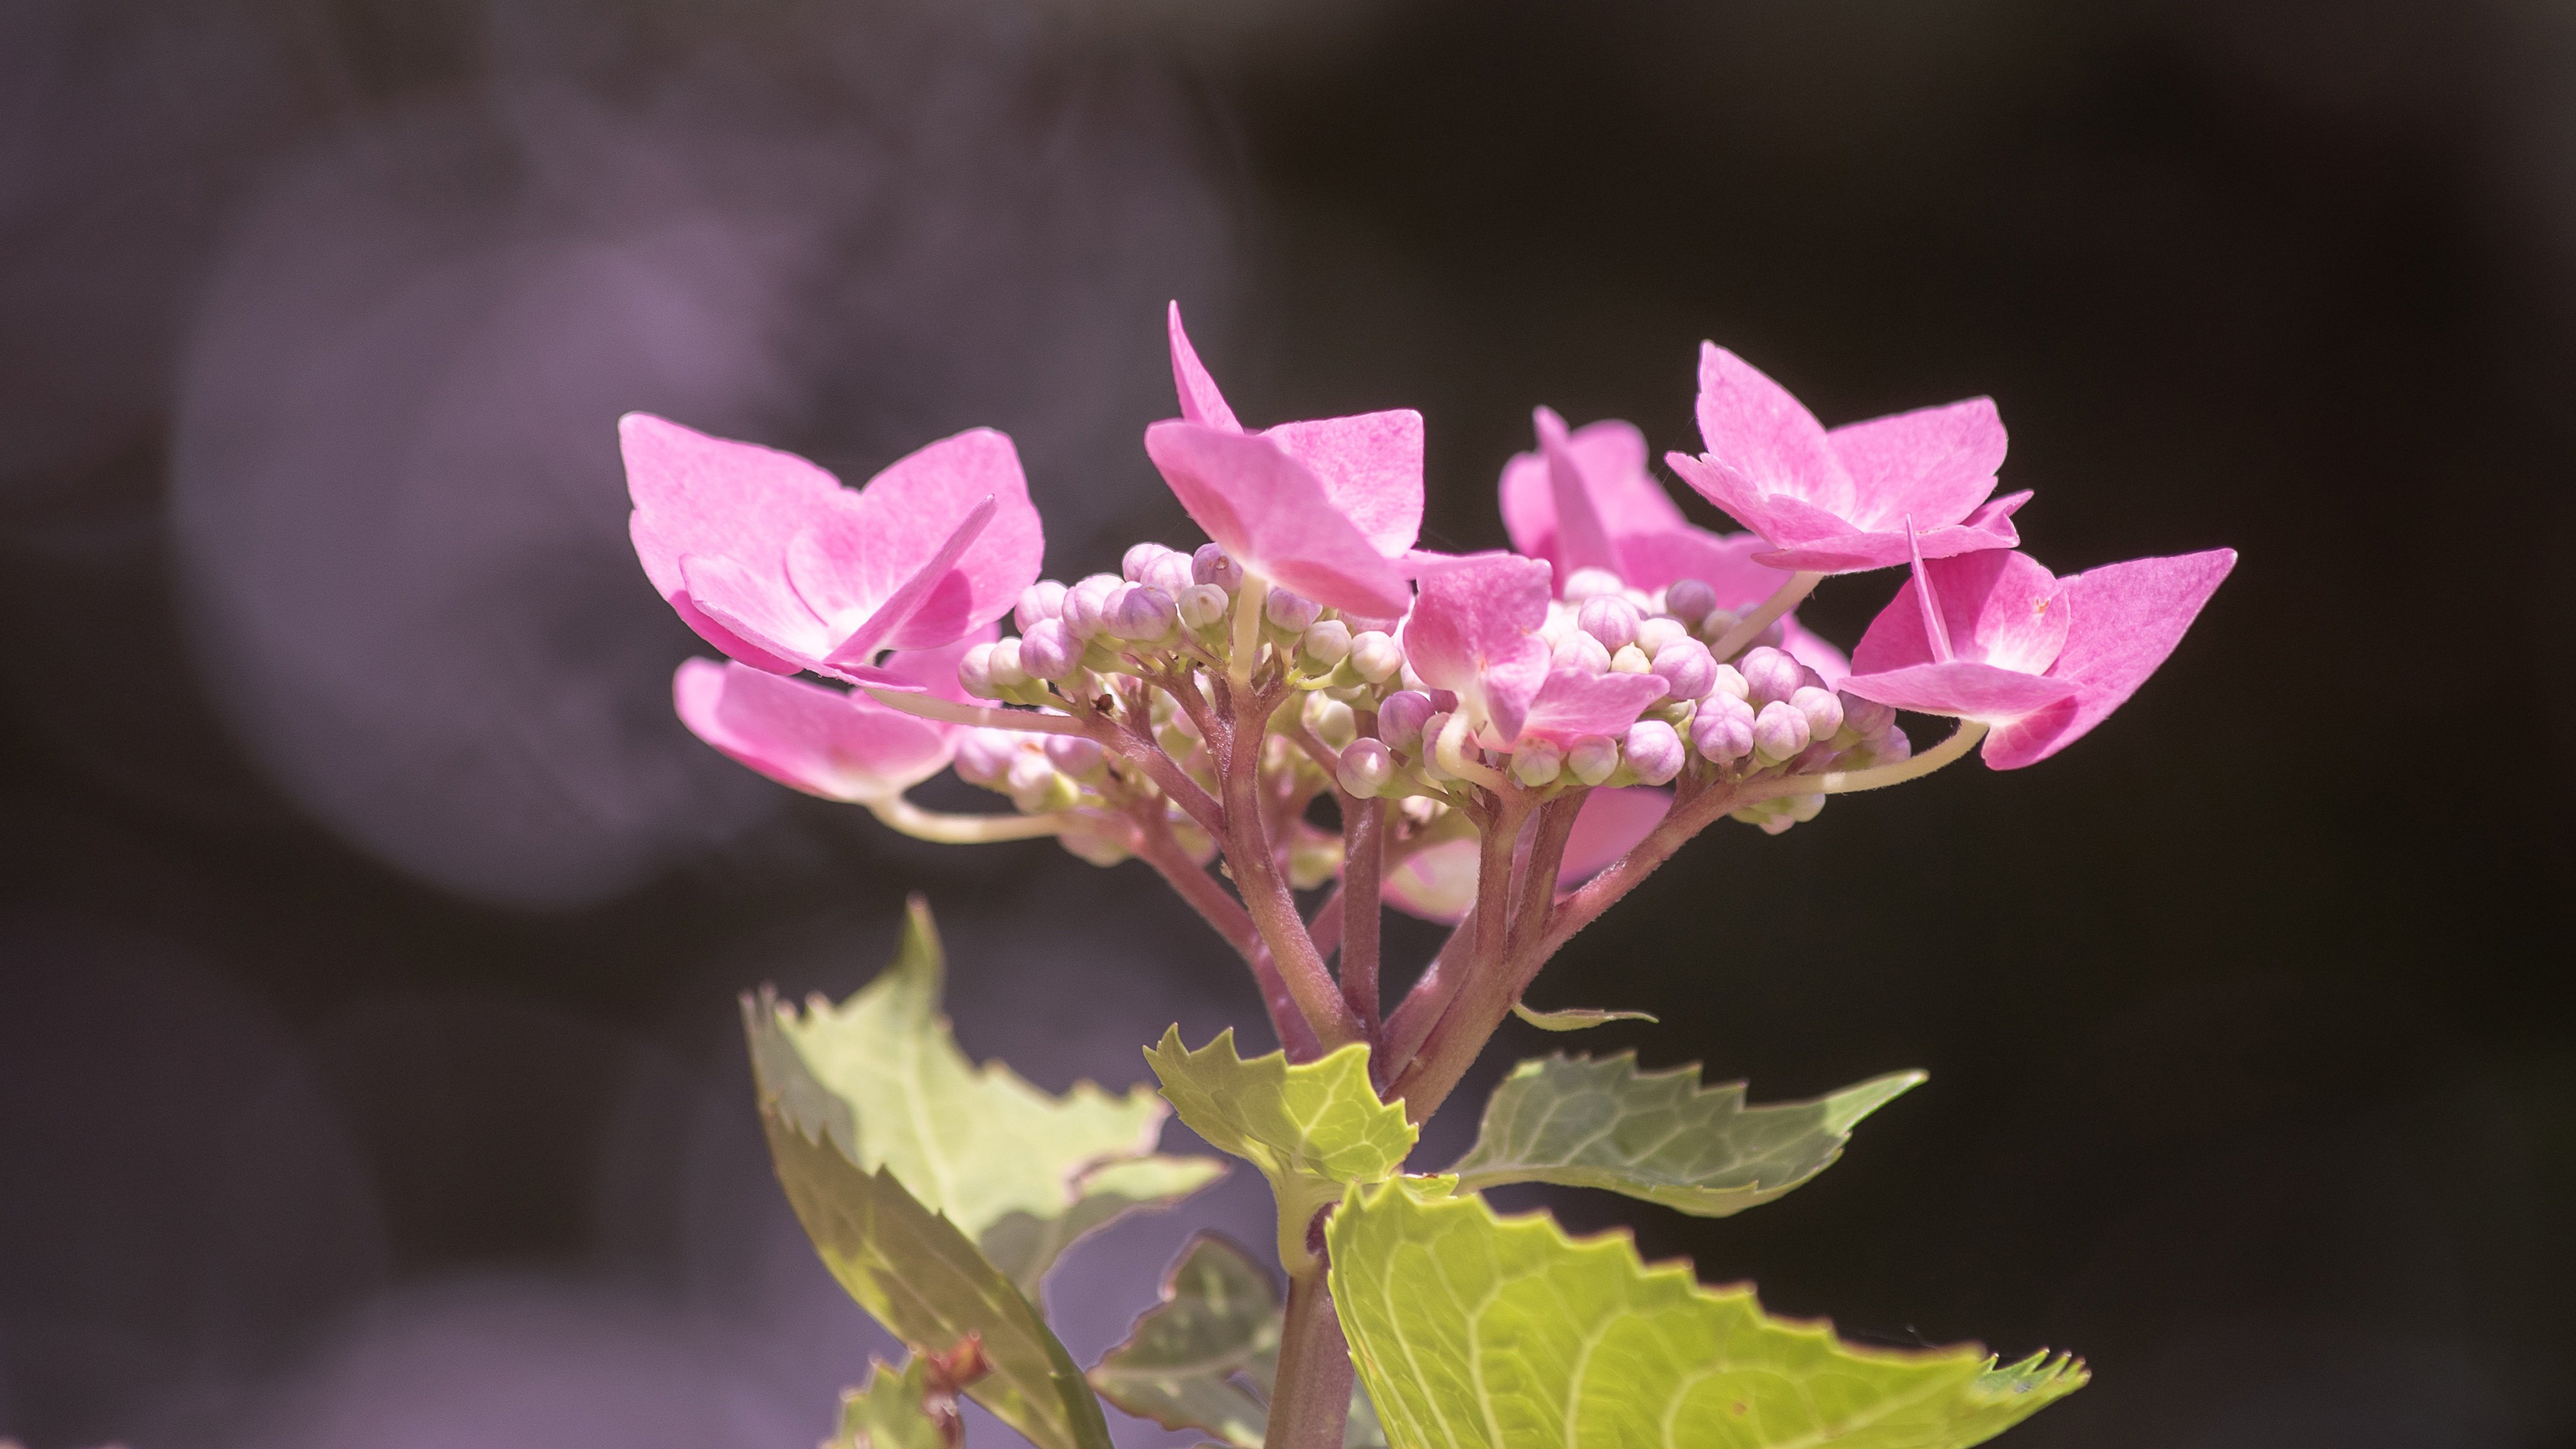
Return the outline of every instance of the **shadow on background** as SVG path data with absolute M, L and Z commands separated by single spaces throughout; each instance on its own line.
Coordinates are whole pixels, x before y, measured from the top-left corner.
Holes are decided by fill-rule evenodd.
M 807 452 L 855 479 L 931 437 L 990 423 L 1019 440 L 1062 578 L 1109 565 L 1132 538 L 1192 539 L 1136 442 L 1170 408 L 1158 309 L 1177 295 L 1238 404 L 1256 421 L 1413 404 L 1431 418 L 1432 546 L 1499 545 L 1491 484 L 1538 402 L 1687 445 L 1695 343 L 1724 340 L 1839 421 L 1984 391 L 2003 406 L 2028 547 L 2058 570 L 2230 543 L 2245 561 L 2171 665 L 2108 726 L 2047 767 L 1843 801 L 1782 839 L 1718 829 L 1561 957 L 1533 999 L 1661 1012 L 1591 1040 L 1800 1096 L 1903 1065 L 1933 1074 L 1792 1202 L 1715 1224 L 1581 1195 L 1551 1205 L 1870 1341 L 2076 1347 L 2098 1381 L 2012 1439 L 2044 1445 L 2546 1445 L 2576 1442 L 2576 1049 L 2568 1007 L 2576 333 L 2576 9 L 2521 3 L 1284 4 L 263 0 L 106 6 L 27 0 L 0 25 L 0 589 L 17 624 L 0 680 L 0 1429 L 33 1445 L 808 1444 L 881 1340 L 817 1268 L 770 1180 L 749 1111 L 731 996 L 753 982 L 846 992 L 889 956 L 902 891 L 927 889 L 949 935 L 960 1034 L 1047 1084 L 1140 1078 L 1138 1043 L 1260 1018 L 1226 953 L 1137 866 L 1096 873 L 1043 844 L 941 851 L 758 781 L 694 743 L 668 713 L 669 670 L 694 651 L 627 553 L 612 421 L 632 406 Z M 1078 1355 L 1113 1342 L 1192 1227 L 1262 1240 L 1266 1202 L 1247 1179 L 1077 1253 L 1051 1291 Z M 1893 580 L 1832 582 L 1806 617 L 1849 643 Z

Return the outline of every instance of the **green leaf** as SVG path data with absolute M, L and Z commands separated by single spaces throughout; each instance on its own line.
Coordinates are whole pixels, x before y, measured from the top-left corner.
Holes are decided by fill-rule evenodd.
M 1702 1088 L 1697 1066 L 1641 1073 L 1630 1053 L 1602 1059 L 1557 1056 L 1520 1062 L 1489 1099 L 1476 1145 L 1450 1169 L 1468 1190 L 1531 1181 L 1607 1189 L 1700 1216 L 1725 1216 L 1784 1195 L 1838 1159 L 1854 1123 L 1926 1078 L 1920 1072 L 1891 1073 L 1812 1101 L 1746 1107 L 1744 1083 Z
M 1417 1136 L 1400 1103 L 1383 1103 L 1369 1083 L 1367 1046 L 1351 1043 L 1315 1061 L 1290 1065 L 1281 1051 L 1249 1060 L 1239 1058 L 1230 1028 L 1203 1049 L 1187 1050 L 1175 1025 L 1145 1054 L 1180 1120 L 1218 1149 L 1250 1161 L 1269 1178 L 1280 1206 L 1280 1259 L 1294 1273 L 1311 1259 L 1305 1243 L 1307 1224 L 1321 1207 L 1338 1200 L 1345 1184 L 1385 1180 L 1399 1171 Z
M 1354 1187 L 1328 1224 L 1332 1290 L 1355 1361 L 1393 1444 L 1410 1449 L 1645 1449 L 1649 1448 L 1783 1449 L 1829 1443 L 1840 1449 L 1954 1449 L 1983 1441 L 2086 1382 L 2087 1370 L 2070 1356 L 2036 1356 L 2002 1369 L 1978 1346 L 1916 1352 L 1861 1348 L 1839 1342 L 1826 1325 L 1783 1322 L 1763 1314 L 1749 1287 L 1709 1290 L 1683 1264 L 1645 1268 L 1624 1234 L 1572 1241 L 1544 1215 L 1499 1219 L 1479 1195 L 1446 1196 L 1447 1180 L 1404 1179 L 1373 1189 Z
M 821 1449 L 948 1449 L 938 1427 L 923 1405 L 929 1392 L 923 1360 L 916 1354 L 899 1370 L 875 1361 L 867 1388 L 844 1392 L 839 1430 Z
M 947 1216 L 1031 1294 L 1064 1247 L 1131 1208 L 1165 1205 L 1201 1188 L 1224 1171 L 1216 1159 L 1153 1156 L 1166 1106 L 1143 1086 L 1116 1097 L 1085 1081 L 1063 1097 L 1049 1096 L 998 1062 L 976 1067 L 959 1049 L 939 1008 L 944 968 L 927 906 L 913 899 L 899 956 L 889 970 L 837 1007 L 815 998 L 802 1013 L 780 1006 L 766 991 L 746 1013 L 756 1072 L 809 1134 L 823 1129 L 863 1169 L 889 1168 L 920 1203 Z
M 1190 1242 L 1164 1278 L 1161 1304 L 1139 1318 L 1127 1339 L 1090 1372 L 1095 1389 L 1117 1407 L 1169 1429 L 1196 1428 L 1216 1435 L 1234 1449 L 1261 1449 L 1267 1426 L 1266 1406 L 1275 1376 L 1282 1311 L 1270 1274 L 1235 1245 L 1204 1233 Z M 1363 1391 L 1355 1384 L 1344 1449 L 1379 1449 L 1386 1444 Z
M 1586 1029 L 1617 1021 L 1630 1020 L 1656 1023 L 1660 1020 L 1653 1014 L 1641 1011 L 1582 1008 L 1571 1008 L 1553 1011 L 1540 1011 L 1516 1001 L 1511 1010 L 1522 1021 L 1541 1030 L 1560 1033 Z

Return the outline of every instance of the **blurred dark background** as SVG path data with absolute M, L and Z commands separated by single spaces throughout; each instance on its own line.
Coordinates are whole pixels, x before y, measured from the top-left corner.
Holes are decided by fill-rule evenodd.
M 1932 1081 L 1864 1127 L 1845 1161 L 1785 1203 L 1716 1223 L 1595 1196 L 1554 1205 L 1871 1342 L 2073 1346 L 2099 1378 L 2008 1441 L 2043 1446 L 2576 1445 L 2576 1060 L 2567 818 L 2576 735 L 2576 7 L 2553 0 L 1900 0 L 1791 4 L 1269 0 L 10 0 L 0 19 L 0 789 L 0 1435 L 59 1446 L 806 1445 L 880 1340 L 824 1276 L 779 1201 L 753 1128 L 732 997 L 753 982 L 845 992 L 888 957 L 902 891 L 926 889 L 949 931 L 960 1034 L 1047 1084 L 1140 1078 L 1139 1043 L 1259 1019 L 1237 967 L 1138 865 L 1098 873 L 1046 845 L 934 850 L 735 770 L 670 719 L 668 673 L 697 647 L 634 567 L 611 425 L 630 406 L 811 453 L 851 478 L 972 423 L 1017 437 L 1067 579 L 1145 536 L 1192 541 L 1136 442 L 1171 407 L 1159 308 L 1175 295 L 1249 420 L 1402 405 L 1429 415 L 1433 543 L 1498 545 L 1491 486 L 1538 401 L 1689 444 L 1694 344 L 1722 339 L 1839 421 L 1985 391 L 2002 403 L 2028 547 L 2059 570 L 2230 543 L 2245 561 L 2167 669 L 2109 725 L 2046 767 L 1845 800 L 1778 841 L 1722 826 L 1568 951 L 1532 999 L 1661 1012 L 1591 1040 L 1799 1096 L 1907 1065 Z M 1080 1252 L 1051 1289 L 1077 1354 L 1111 1343 L 1193 1226 L 1263 1240 L 1261 1190 L 1240 1180 Z M 1887 577 L 1831 583 L 1805 617 L 1848 644 L 1888 591 Z M 1425 1147 L 1435 1165 L 1473 1126 L 1453 1113 Z

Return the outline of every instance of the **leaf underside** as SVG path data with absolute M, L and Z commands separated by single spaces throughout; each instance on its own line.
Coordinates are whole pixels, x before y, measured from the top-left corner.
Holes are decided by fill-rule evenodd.
M 845 1392 L 837 1433 L 821 1449 L 948 1449 L 938 1427 L 923 1407 L 927 1388 L 924 1362 L 915 1355 L 898 1370 L 877 1360 L 866 1389 Z
M 1328 1224 L 1332 1289 L 1357 1365 L 1391 1443 L 1403 1449 L 1784 1449 L 1830 1443 L 1838 1449 L 1958 1449 L 1987 1439 L 2087 1381 L 2080 1361 L 2040 1354 L 2005 1368 L 1976 1346 L 1919 1352 L 1862 1349 L 1839 1342 L 1825 1325 L 1782 1321 L 1763 1314 L 1749 1287 L 1706 1289 L 1684 1265 L 1644 1267 L 1624 1234 L 1572 1241 L 1544 1215 L 1500 1219 L 1478 1195 L 1451 1195 L 1448 1179 L 1401 1179 L 1373 1189 L 1354 1188 Z
M 1888 1074 L 1814 1100 L 1747 1107 L 1744 1083 L 1702 1087 L 1697 1066 L 1641 1073 L 1631 1053 L 1600 1059 L 1559 1055 L 1521 1062 L 1490 1097 L 1477 1142 L 1450 1170 L 1471 1191 L 1521 1181 L 1607 1189 L 1699 1216 L 1725 1216 L 1784 1195 L 1835 1162 L 1858 1120 L 1925 1079 L 1919 1072 Z

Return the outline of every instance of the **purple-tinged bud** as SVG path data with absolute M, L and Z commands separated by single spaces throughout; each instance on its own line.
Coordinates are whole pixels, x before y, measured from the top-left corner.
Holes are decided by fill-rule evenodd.
M 1896 712 L 1894 708 L 1874 700 L 1867 700 L 1846 692 L 1839 695 L 1845 727 L 1861 738 L 1868 739 L 1881 735 L 1894 723 Z
M 1754 647 L 1743 656 L 1740 668 L 1749 690 L 1748 699 L 1757 706 L 1788 700 L 1803 683 L 1798 662 L 1784 652 L 1768 647 Z
M 1114 596 L 1109 608 L 1104 610 L 1104 620 L 1110 633 L 1133 642 L 1150 642 L 1161 639 L 1171 632 L 1178 618 L 1177 609 L 1171 597 L 1160 590 L 1137 584 Z
M 1589 633 L 1577 630 L 1568 632 L 1555 646 L 1552 652 L 1551 667 L 1555 670 L 1575 670 L 1595 675 L 1608 672 L 1613 658 L 1606 646 Z
M 1056 769 L 1077 780 L 1094 783 L 1106 775 L 1106 755 L 1102 747 L 1092 740 L 1081 736 L 1053 734 L 1046 737 L 1043 750 Z
M 1670 724 L 1656 720 L 1642 720 L 1628 728 L 1625 740 L 1625 756 L 1630 769 L 1645 784 L 1658 786 L 1671 782 L 1686 762 L 1686 752 L 1679 735 Z
M 1639 675 L 1652 673 L 1652 666 L 1649 657 L 1634 645 L 1630 644 L 1619 649 L 1610 658 L 1609 672 Z
M 1803 686 L 1794 692 L 1788 702 L 1806 718 L 1810 740 L 1821 741 L 1830 740 L 1844 725 L 1844 715 L 1841 703 L 1834 693 L 1816 686 Z
M 1704 644 L 1685 637 L 1666 644 L 1652 656 L 1652 672 L 1666 680 L 1668 699 L 1696 700 L 1709 693 L 1716 680 L 1719 667 Z
M 1543 787 L 1555 781 L 1563 770 L 1564 754 L 1552 741 L 1532 738 L 1521 741 L 1514 752 L 1511 769 L 1513 775 L 1525 786 L 1533 788 Z
M 1565 760 L 1566 769 L 1583 785 L 1598 785 L 1616 772 L 1620 762 L 1618 743 L 1605 736 L 1594 735 L 1579 738 L 1567 750 Z
M 1664 596 L 1665 611 L 1689 629 L 1697 629 L 1718 605 L 1716 593 L 1710 585 L 1700 579 L 1684 579 L 1667 586 Z
M 1181 621 L 1194 630 L 1205 630 L 1215 627 L 1225 616 L 1231 601 L 1224 589 L 1212 584 L 1194 584 L 1176 596 L 1177 613 Z
M 1137 543 L 1125 552 L 1122 559 L 1122 578 L 1129 582 L 1142 582 L 1147 569 L 1163 556 L 1175 552 L 1167 546 L 1151 541 Z
M 1338 619 L 1318 620 L 1304 631 L 1300 647 L 1304 656 L 1327 671 L 1339 665 L 1350 653 L 1353 636 L 1347 624 Z
M 1561 596 L 1570 603 L 1579 604 L 1594 597 L 1624 593 L 1624 584 L 1616 574 L 1594 566 L 1575 570 L 1566 580 Z
M 1393 755 L 1386 745 L 1375 739 L 1356 739 L 1341 751 L 1336 774 L 1340 789 L 1357 798 L 1374 798 L 1392 779 L 1395 766 Z
M 1453 778 L 1438 761 L 1438 742 L 1451 717 L 1448 711 L 1435 711 L 1424 720 L 1419 737 L 1419 764 L 1425 775 L 1433 780 L 1444 781 Z M 1462 744 L 1462 753 L 1470 747 Z
M 1040 620 L 1019 642 L 1018 661 L 1020 668 L 1032 679 L 1054 681 L 1066 679 L 1078 667 L 1083 650 L 1082 642 L 1069 636 L 1063 619 Z
M 1148 565 L 1137 582 L 1157 589 L 1176 598 L 1182 592 L 1196 584 L 1190 556 L 1171 550 L 1160 556 Z
M 1810 742 L 1806 717 L 1786 701 L 1775 701 L 1764 705 L 1756 716 L 1753 727 L 1753 743 L 1756 756 L 1765 764 L 1774 764 L 1790 759 L 1805 749 Z
M 1020 753 L 1024 735 L 992 728 L 974 727 L 961 732 L 957 740 L 954 768 L 960 778 L 973 785 L 999 788 L 1013 761 Z
M 1752 717 L 1749 708 L 1725 696 L 1717 696 L 1702 705 L 1691 726 L 1693 746 L 1705 759 L 1724 766 L 1753 753 Z M 1727 699 L 1738 707 L 1731 711 L 1717 703 Z
M 1292 634 L 1301 633 L 1316 621 L 1322 611 L 1319 604 L 1286 590 L 1273 588 L 1268 595 L 1265 607 L 1265 615 L 1269 623 Z
M 1741 702 L 1749 700 L 1750 688 L 1748 681 L 1734 665 L 1720 662 L 1714 666 L 1710 685 L 1700 698 L 1723 695 Z
M 1785 621 L 1776 619 L 1756 634 L 1753 643 L 1757 646 L 1778 649 L 1785 643 Z
M 1659 615 L 1644 619 L 1640 624 L 1633 643 L 1651 659 L 1672 643 L 1690 637 L 1688 630 L 1676 620 Z
M 1362 679 L 1372 684 L 1382 684 L 1397 674 L 1404 664 L 1402 649 L 1393 636 L 1383 631 L 1369 630 L 1353 636 L 1348 656 L 1351 667 Z
M 1613 653 L 1633 643 L 1642 618 L 1639 610 L 1624 597 L 1614 593 L 1595 596 L 1582 600 L 1577 615 L 1577 627 L 1598 640 Z
M 1095 574 L 1082 579 L 1069 588 L 1061 606 L 1059 617 L 1072 637 L 1087 640 L 1105 631 L 1104 610 L 1114 591 L 1123 586 L 1123 581 L 1111 575 Z
M 1038 581 L 1021 592 L 1014 613 L 1014 622 L 1023 635 L 1040 620 L 1055 618 L 1060 614 L 1068 586 L 1059 581 L 1047 579 Z
M 1393 749 L 1410 752 L 1423 748 L 1422 732 L 1425 723 L 1434 712 L 1429 698 L 1423 693 L 1407 690 L 1391 694 L 1378 708 L 1378 737 Z
M 1015 689 L 1029 682 L 1030 677 L 1022 666 L 1021 655 L 1021 640 L 1007 637 L 993 643 L 986 667 L 989 683 L 1001 690 Z
M 1723 608 L 1713 608 L 1696 626 L 1697 636 L 1713 647 L 1736 627 L 1740 620 L 1737 614 Z
M 991 659 L 995 646 L 990 643 L 980 643 L 969 648 L 961 658 L 958 673 L 959 685 L 969 696 L 989 700 L 1002 698 L 991 676 Z
M 1192 557 L 1193 578 L 1197 583 L 1214 585 L 1231 593 L 1240 586 L 1242 578 L 1241 568 L 1214 542 L 1200 547 Z

